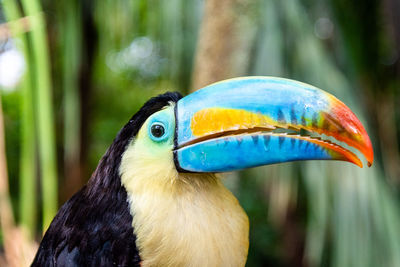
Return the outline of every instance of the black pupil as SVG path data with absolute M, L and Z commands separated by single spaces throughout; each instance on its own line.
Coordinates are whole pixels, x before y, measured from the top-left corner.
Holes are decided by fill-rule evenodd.
M 156 124 L 151 127 L 151 132 L 154 137 L 160 137 L 164 135 L 165 131 L 163 126 Z

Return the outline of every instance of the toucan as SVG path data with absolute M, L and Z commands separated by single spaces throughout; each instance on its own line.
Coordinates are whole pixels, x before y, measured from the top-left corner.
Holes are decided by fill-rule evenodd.
M 186 96 L 169 92 L 152 98 L 123 126 L 99 163 L 88 183 L 61 207 L 44 236 L 31 266 L 245 266 L 249 244 L 249 219 L 235 197 L 222 183 L 220 173 L 228 172 L 258 166 L 291 161 L 308 160 L 338 160 L 350 162 L 362 167 L 362 162 L 356 154 L 357 150 L 364 155 L 369 165 L 373 163 L 373 151 L 370 139 L 362 124 L 348 107 L 334 96 L 313 86 L 293 80 L 271 77 L 241 77 L 215 83 Z

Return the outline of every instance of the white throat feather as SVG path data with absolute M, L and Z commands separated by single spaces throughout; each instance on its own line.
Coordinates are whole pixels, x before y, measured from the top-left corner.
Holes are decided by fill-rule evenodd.
M 219 177 L 213 174 L 192 174 L 178 173 L 173 162 L 172 141 L 168 149 L 157 149 L 144 139 L 145 132 L 141 130 L 136 138 L 128 147 L 122 157 L 120 168 L 121 181 L 127 192 L 130 205 L 130 211 L 133 217 L 132 225 L 137 238 L 136 242 L 142 262 L 142 266 L 244 266 L 247 258 L 249 225 L 247 216 L 232 193 L 224 187 Z

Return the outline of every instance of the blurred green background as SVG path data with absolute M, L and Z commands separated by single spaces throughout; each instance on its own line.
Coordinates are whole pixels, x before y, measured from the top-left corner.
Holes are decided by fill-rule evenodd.
M 119 130 L 148 98 L 167 91 L 179 91 L 186 94 L 214 81 L 237 76 L 252 75 L 280 76 L 310 83 L 335 95 L 354 111 L 366 127 L 374 146 L 375 160 L 373 167 L 361 169 L 351 164 L 336 162 L 305 162 L 266 166 L 228 175 L 226 182 L 250 217 L 250 246 L 247 266 L 400 266 L 400 144 L 400 2 L 396 0 L 229 0 L 101 0 L 59 0 L 0 0 L 0 80 L 2 111 L 5 129 L 5 143 L 6 165 L 1 141 L 0 158 L 1 266 L 21 266 L 30 262 L 37 242 L 60 206 L 89 179 L 99 160 Z

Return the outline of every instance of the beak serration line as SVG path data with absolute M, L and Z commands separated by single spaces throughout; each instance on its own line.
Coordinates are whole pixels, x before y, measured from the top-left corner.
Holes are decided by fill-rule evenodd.
M 298 120 L 294 108 L 291 108 L 289 114 L 290 120 L 286 120 L 284 112 L 280 109 L 277 110 L 277 121 L 265 115 L 239 109 L 234 109 L 214 107 L 202 109 L 196 112 L 192 118 L 190 126 L 193 134 L 196 138 L 180 146 L 181 147 L 224 136 L 248 134 L 259 132 L 263 133 L 280 134 L 273 131 L 281 129 L 290 130 L 285 132 L 285 136 L 279 136 L 279 144 L 282 144 L 284 138 L 298 138 L 318 144 L 328 150 L 334 150 L 335 157 L 342 158 L 337 153 L 346 155 L 350 161 L 361 167 L 362 164 L 358 157 L 353 153 L 337 144 L 333 143 L 328 140 L 324 140 L 319 136 L 313 136 L 301 135 L 302 131 L 309 132 L 320 135 L 324 134 L 332 137 L 360 150 L 360 145 L 353 141 L 356 137 L 351 137 L 335 118 L 328 113 L 323 111 L 319 113 L 313 113 L 311 119 L 307 120 L 304 111 L 300 119 L 301 124 L 297 124 Z

